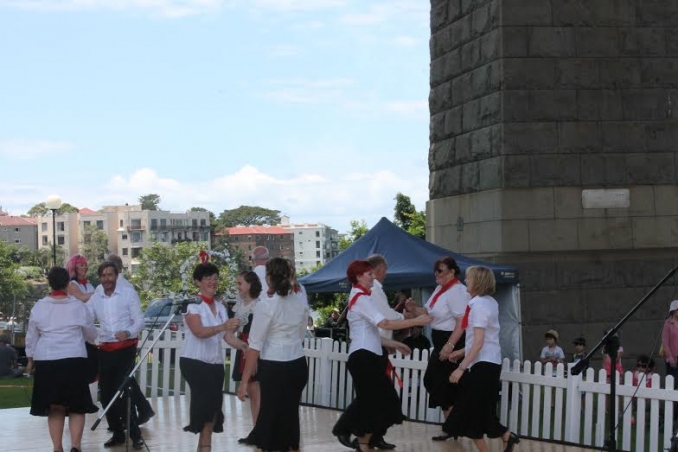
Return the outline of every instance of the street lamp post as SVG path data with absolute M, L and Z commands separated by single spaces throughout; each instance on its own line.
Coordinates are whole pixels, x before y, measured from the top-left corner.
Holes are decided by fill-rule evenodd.
M 53 255 L 53 266 L 56 266 L 56 217 L 56 211 L 61 207 L 62 203 L 61 198 L 57 195 L 50 195 L 45 203 L 46 208 L 52 211 L 52 221 L 53 225 L 52 229 L 53 235 L 52 247 Z

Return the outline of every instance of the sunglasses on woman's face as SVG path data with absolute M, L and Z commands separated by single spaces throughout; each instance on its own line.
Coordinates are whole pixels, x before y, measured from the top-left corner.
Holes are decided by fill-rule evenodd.
M 440 268 L 438 268 L 434 270 L 434 273 L 438 274 L 442 274 L 445 270 Z

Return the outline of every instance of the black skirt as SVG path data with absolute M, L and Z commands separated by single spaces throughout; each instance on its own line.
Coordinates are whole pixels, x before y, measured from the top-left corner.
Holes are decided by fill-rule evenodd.
M 389 427 L 396 424 L 401 424 L 405 417 L 402 413 L 400 399 L 390 378 L 386 373 L 388 355 L 377 355 L 367 350 L 361 349 L 350 354 L 348 360 L 348 368 L 352 378 L 355 391 L 355 398 L 340 417 L 333 429 L 333 435 L 347 435 L 351 434 L 360 437 L 370 433 L 378 435 L 384 435 Z
M 433 408 L 440 407 L 445 410 L 448 409 L 455 404 L 458 393 L 458 385 L 449 383 L 449 378 L 452 373 L 458 367 L 458 363 L 453 363 L 447 360 L 443 361 L 439 360 L 439 354 L 445 344 L 447 343 L 452 332 L 439 330 L 432 330 L 432 336 L 434 349 L 430 356 L 424 376 L 423 381 L 425 387 L 429 395 L 429 408 Z M 465 344 L 465 333 L 453 349 L 458 350 L 464 348 Z
M 31 401 L 30 414 L 34 416 L 48 416 L 52 404 L 66 407 L 66 414 L 73 413 L 83 414 L 88 413 L 96 413 L 99 409 L 93 404 L 87 380 L 87 358 L 67 358 L 58 360 L 41 360 L 35 361 L 34 383 Z
M 305 356 L 292 361 L 278 361 L 260 360 L 258 366 L 258 372 L 261 395 L 261 405 L 256 424 L 248 437 L 249 442 L 265 451 L 284 451 L 299 449 L 300 441 L 299 408 L 302 393 L 307 383 L 308 375 L 308 368 Z
M 478 362 L 470 369 L 465 372 L 459 382 L 459 397 L 450 414 L 443 424 L 443 431 L 453 436 L 462 436 L 474 439 L 479 439 L 486 435 L 490 438 L 496 438 L 502 436 L 507 430 L 506 426 L 501 425 L 496 413 L 500 384 L 501 365 L 487 362 Z
M 213 432 L 218 433 L 223 432 L 224 415 L 222 410 L 223 400 L 223 389 L 225 374 L 224 366 L 220 364 L 212 364 L 193 359 L 180 357 L 180 371 L 191 389 L 190 412 L 190 424 L 184 427 L 184 431 L 195 433 L 200 433 L 206 423 L 213 422 Z

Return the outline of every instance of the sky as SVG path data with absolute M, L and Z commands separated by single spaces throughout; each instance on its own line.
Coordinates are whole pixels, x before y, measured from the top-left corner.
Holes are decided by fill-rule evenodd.
M 383 216 L 393 219 L 394 198 L 398 191 L 410 197 L 418 210 L 424 210 L 428 195 L 429 2 L 422 0 L 0 0 L 0 207 L 11 215 L 21 215 L 54 193 L 77 208 L 99 209 L 105 205 L 136 204 L 141 195 L 159 194 L 161 209 L 178 212 L 201 206 L 217 214 L 247 204 L 278 210 L 294 223 L 322 222 L 342 232 L 349 231 L 350 220 L 365 220 L 370 228 Z

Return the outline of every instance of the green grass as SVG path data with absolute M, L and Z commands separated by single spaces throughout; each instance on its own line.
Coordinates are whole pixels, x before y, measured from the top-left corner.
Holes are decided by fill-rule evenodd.
M 4 378 L 0 379 L 0 409 L 24 407 L 29 407 L 30 405 L 33 383 L 32 379 L 22 377 L 20 378 Z

